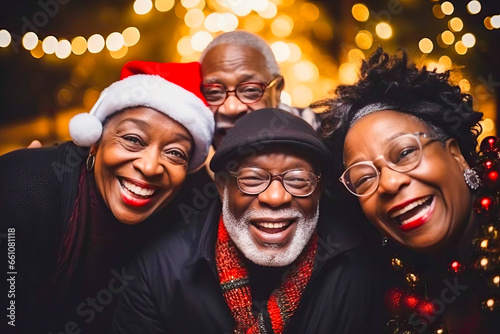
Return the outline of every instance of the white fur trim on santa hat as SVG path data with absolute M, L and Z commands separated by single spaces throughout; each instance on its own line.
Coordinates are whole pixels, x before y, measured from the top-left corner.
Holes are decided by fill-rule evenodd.
M 80 146 L 90 146 L 98 141 L 102 133 L 102 122 L 111 115 L 126 108 L 143 106 L 151 108 L 163 113 L 183 125 L 190 133 L 194 141 L 194 149 L 189 166 L 188 172 L 192 172 L 198 169 L 205 161 L 211 143 L 215 125 L 213 114 L 200 98 L 193 93 L 157 75 L 137 74 L 115 82 L 103 91 L 90 113 L 76 115 L 70 122 L 70 134 L 74 142 Z

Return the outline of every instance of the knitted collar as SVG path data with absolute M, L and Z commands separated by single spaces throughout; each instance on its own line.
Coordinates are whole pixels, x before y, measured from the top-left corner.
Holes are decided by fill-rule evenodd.
M 255 317 L 252 312 L 252 297 L 250 289 L 248 271 L 226 229 L 221 215 L 219 221 L 218 234 L 216 244 L 216 265 L 220 284 L 225 300 L 236 323 L 234 333 L 259 334 L 270 333 L 279 334 L 283 333 L 290 321 L 300 301 L 302 294 L 310 279 L 313 269 L 318 242 L 316 230 L 302 253 L 293 265 L 293 269 L 289 272 L 280 286 L 271 295 L 267 303 L 267 310 L 270 320 L 270 327 L 266 316 L 261 312 Z

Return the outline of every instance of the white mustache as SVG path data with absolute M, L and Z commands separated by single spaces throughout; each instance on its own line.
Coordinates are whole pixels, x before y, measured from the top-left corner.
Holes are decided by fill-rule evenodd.
M 299 210 L 291 208 L 274 210 L 265 209 L 248 211 L 244 214 L 243 218 L 247 220 L 252 219 L 267 219 L 265 218 L 274 219 L 294 219 L 303 218 L 303 214 Z

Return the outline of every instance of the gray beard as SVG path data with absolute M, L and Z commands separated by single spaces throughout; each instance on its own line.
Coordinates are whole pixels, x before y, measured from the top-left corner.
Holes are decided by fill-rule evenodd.
M 222 212 L 224 224 L 231 239 L 246 258 L 258 265 L 264 266 L 281 267 L 289 265 L 298 258 L 310 239 L 317 225 L 319 214 L 319 201 L 318 201 L 315 215 L 307 220 L 299 210 L 292 208 L 273 210 L 268 209 L 258 210 L 249 210 L 238 220 L 229 209 L 228 189 L 227 186 L 224 190 L 223 208 Z M 260 218 L 293 218 L 297 220 L 297 226 L 291 240 L 287 245 L 271 244 L 260 244 L 260 246 L 265 246 L 266 250 L 263 251 L 257 247 L 257 242 L 252 237 L 249 230 L 250 220 Z

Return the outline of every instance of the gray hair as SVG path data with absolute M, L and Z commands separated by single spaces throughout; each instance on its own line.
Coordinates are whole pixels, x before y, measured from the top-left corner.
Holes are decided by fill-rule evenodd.
M 276 76 L 281 74 L 279 66 L 270 47 L 261 37 L 249 32 L 238 30 L 235 31 L 224 33 L 218 36 L 211 42 L 210 42 L 201 55 L 199 62 L 202 63 L 205 56 L 211 49 L 219 45 L 225 44 L 229 44 L 245 46 L 255 49 L 262 54 L 265 58 L 267 70 L 271 75 Z

